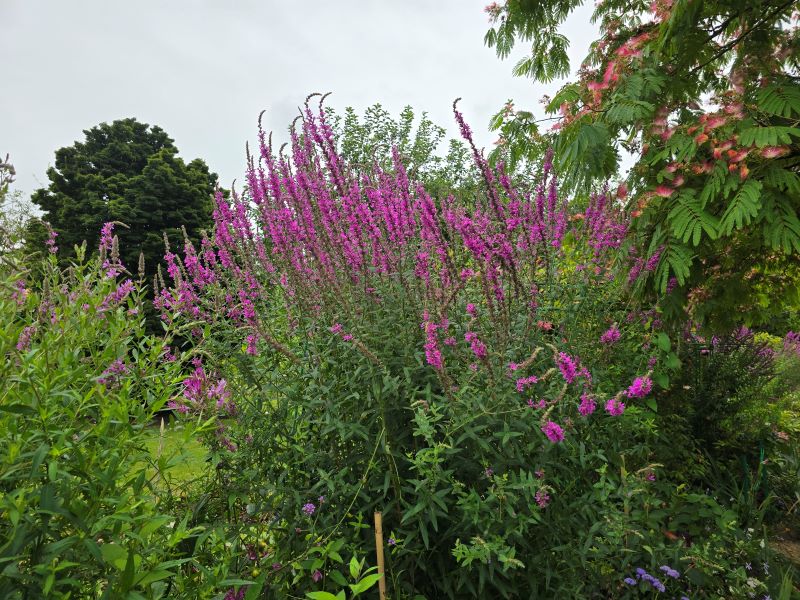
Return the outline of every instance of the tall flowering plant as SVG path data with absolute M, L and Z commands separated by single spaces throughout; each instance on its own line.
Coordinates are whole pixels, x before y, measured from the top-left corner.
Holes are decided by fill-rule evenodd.
M 224 346 L 218 368 L 226 371 L 239 413 L 230 460 L 239 472 L 258 473 L 259 494 L 245 476 L 238 479 L 253 515 L 269 515 L 275 529 L 292 532 L 268 551 L 302 557 L 308 538 L 329 534 L 350 514 L 383 510 L 386 524 L 405 542 L 392 546 L 392 572 L 411 572 L 414 589 L 454 595 L 478 585 L 511 591 L 519 582 L 516 568 L 532 567 L 548 543 L 540 536 L 545 513 L 578 498 L 560 499 L 559 469 L 567 473 L 573 451 L 594 439 L 609 441 L 624 428 L 648 434 L 640 399 L 652 393 L 652 361 L 642 347 L 653 319 L 626 318 L 614 261 L 628 225 L 619 209 L 604 191 L 592 196 L 587 209 L 577 212 L 560 192 L 549 157 L 544 161 L 541 180 L 531 188 L 516 186 L 502 164 L 491 166 L 473 143 L 471 131 L 454 103 L 454 115 L 484 183 L 481 192 L 465 200 L 454 195 L 433 197 L 409 175 L 397 150 L 391 168 L 346 164 L 322 109 L 313 109 L 307 100 L 300 124 L 293 128 L 288 152 L 275 152 L 270 137 L 260 130 L 257 155 L 248 155 L 246 192 L 216 199 L 214 233 L 197 248 L 187 242 L 182 256 L 167 251 L 168 281 L 160 280 L 157 303 L 167 321 L 182 317 L 193 323 L 196 343 Z M 492 515 L 499 511 L 520 520 L 512 531 Z M 288 573 L 285 561 L 276 561 L 275 579 Z M 600 465 L 584 463 L 586 482 Z M 312 513 L 305 507 L 324 496 Z
M 182 361 L 169 360 L 172 329 L 162 337 L 146 336 L 142 314 L 142 278 L 128 272 L 120 260 L 113 222 L 104 226 L 98 257 L 85 262 L 85 247 L 79 247 L 70 268 L 61 270 L 56 257 L 57 237 L 49 236 L 44 255 L 32 271 L 24 267 L 15 252 L 3 256 L 0 267 L 0 427 L 0 556 L 4 565 L 0 585 L 0 598 L 25 598 L 163 597 L 166 589 L 173 598 L 207 598 L 220 591 L 224 573 L 216 579 L 206 569 L 203 576 L 185 541 L 201 533 L 176 504 L 174 469 L 179 460 L 169 452 L 150 452 L 147 443 L 155 439 L 154 418 L 175 398 L 181 398 Z M 213 434 L 211 423 L 185 423 L 186 436 Z

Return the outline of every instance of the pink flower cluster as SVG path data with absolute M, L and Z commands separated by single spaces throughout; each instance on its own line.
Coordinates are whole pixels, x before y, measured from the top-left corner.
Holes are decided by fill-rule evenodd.
M 605 408 L 608 413 L 612 416 L 619 416 L 623 414 L 625 410 L 625 405 L 622 401 L 615 397 L 610 399 L 606 403 Z
M 652 389 L 653 381 L 647 376 L 635 378 L 633 382 L 629 387 L 626 393 L 628 398 L 641 398 L 649 394 Z
M 423 317 L 422 327 L 425 330 L 426 340 L 424 348 L 427 362 L 437 370 L 443 369 L 443 360 L 441 351 L 438 346 L 438 340 L 436 332 L 439 327 L 439 325 L 431 320 L 427 310 Z
M 55 254 L 59 251 L 55 241 L 58 233 L 52 229 L 48 229 L 48 238 L 45 242 L 45 246 L 46 245 L 50 254 Z
M 588 370 L 584 367 L 579 367 L 579 363 L 577 359 L 574 359 L 569 355 L 564 352 L 560 352 L 556 359 L 556 363 L 566 383 L 573 383 L 578 377 L 582 377 L 589 381 L 591 380 L 591 376 Z
M 607 331 L 602 334 L 600 338 L 600 342 L 604 344 L 612 344 L 616 342 L 621 338 L 621 334 L 619 330 L 616 325 L 612 325 Z
M 482 359 L 486 358 L 488 354 L 487 348 L 485 344 L 480 340 L 475 332 L 469 331 L 465 334 L 465 339 L 470 345 L 472 351 L 477 358 Z
M 97 380 L 99 384 L 109 387 L 118 385 L 122 376 L 129 373 L 130 369 L 124 361 L 123 359 L 115 359 L 103 372 Z
M 183 402 L 173 401 L 168 402 L 168 408 L 184 414 L 191 412 L 200 412 L 206 410 L 215 409 L 229 415 L 236 414 L 235 404 L 230 399 L 230 392 L 227 387 L 226 379 L 214 379 L 208 376 L 199 357 L 192 360 L 195 369 L 192 374 L 183 380 Z
M 592 414 L 596 409 L 596 403 L 594 399 L 587 393 L 583 393 L 581 396 L 581 402 L 579 406 L 578 411 L 581 416 L 587 416 Z
M 22 352 L 29 350 L 31 339 L 36 331 L 36 326 L 26 326 L 19 335 L 18 340 L 16 346 L 17 351 Z
M 541 428 L 542 431 L 546 436 L 552 443 L 558 443 L 564 440 L 564 431 L 559 425 L 552 421 L 547 421 Z
M 517 391 L 521 393 L 528 387 L 538 382 L 538 378 L 532 375 L 527 377 L 516 379 L 516 387 Z
M 114 252 L 114 222 L 105 222 L 101 229 L 101 235 L 99 243 L 99 251 L 103 260 L 102 269 L 105 271 L 106 277 L 111 278 L 115 277 L 124 270 L 124 266 Z
M 116 289 L 108 294 L 103 300 L 101 304 L 97 309 L 98 313 L 102 313 L 112 309 L 120 305 L 130 294 L 134 289 L 134 284 L 131 279 L 127 279 L 122 284 L 118 285 Z
M 11 298 L 18 306 L 22 306 L 27 298 L 29 293 L 26 287 L 25 279 L 18 279 L 14 285 L 15 289 L 12 293 Z

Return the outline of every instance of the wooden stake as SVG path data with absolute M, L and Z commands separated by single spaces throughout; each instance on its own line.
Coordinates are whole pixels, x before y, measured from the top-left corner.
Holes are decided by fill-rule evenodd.
M 379 584 L 379 594 L 380 600 L 385 600 L 386 596 L 386 588 L 384 564 L 383 534 L 382 531 L 382 512 L 374 512 L 375 526 L 375 533 L 377 560 L 378 572 L 381 576 L 378 582 Z

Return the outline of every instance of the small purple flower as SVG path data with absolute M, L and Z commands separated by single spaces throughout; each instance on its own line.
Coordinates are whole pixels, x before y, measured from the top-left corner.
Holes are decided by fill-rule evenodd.
M 55 240 L 58 235 L 57 231 L 50 229 L 48 233 L 48 238 L 45 242 L 46 245 L 50 254 L 55 254 L 58 252 L 58 248 L 56 245 Z
M 119 383 L 120 378 L 129 372 L 129 368 L 125 363 L 123 359 L 115 359 L 103 372 L 98 378 L 97 382 L 108 387 Z
M 660 592 L 665 592 L 665 585 L 657 578 L 653 576 L 649 575 L 647 576 L 643 576 L 642 580 L 648 583 L 655 589 Z
M 245 596 L 247 589 L 246 587 L 241 587 L 238 592 L 234 588 L 230 588 L 227 592 L 223 599 L 224 600 L 243 600 Z
M 323 575 L 317 568 L 312 574 L 312 579 L 314 582 L 318 582 L 322 579 Z
M 397 542 L 393 537 L 390 537 L 389 539 L 388 537 L 387 544 L 390 546 L 396 546 Z
M 258 351 L 257 346 L 257 337 L 255 334 L 251 334 L 246 337 L 246 354 L 253 356 L 257 355 Z
M 307 503 L 302 507 L 302 511 L 309 516 L 313 516 L 316 511 L 316 506 L 312 503 Z
M 625 410 L 625 404 L 616 398 L 612 398 L 607 401 L 605 406 L 605 410 L 612 416 L 619 416 L 623 414 Z
M 540 508 L 546 508 L 550 501 L 550 497 L 545 490 L 538 490 L 535 494 L 535 500 Z
M 637 581 L 634 579 L 630 577 L 626 577 L 624 580 L 624 582 L 628 585 L 633 586 L 637 584 Z
M 576 361 L 566 353 L 562 352 L 558 354 L 557 365 L 564 379 L 568 383 L 572 383 L 578 375 L 578 371 Z
M 578 411 L 582 416 L 587 416 L 593 413 L 596 409 L 596 403 L 594 399 L 586 393 L 581 395 L 581 402 L 579 406 Z
M 652 380 L 646 376 L 644 377 L 636 377 L 626 393 L 627 397 L 632 398 L 641 398 L 649 394 L 652 389 Z
M 680 578 L 680 574 L 677 570 L 673 569 L 667 565 L 664 565 L 659 568 L 663 572 L 668 576 L 674 579 Z M 655 479 L 654 475 L 652 479 Z
M 668 281 L 667 286 L 666 293 L 669 294 L 677 287 L 678 282 L 676 277 L 670 277 Z
M 475 332 L 469 331 L 465 333 L 465 341 L 470 342 L 471 349 L 476 357 L 480 359 L 486 358 L 487 354 L 487 348 L 485 344 L 480 340 Z
M 516 387 L 517 391 L 521 393 L 528 387 L 538 382 L 538 378 L 532 375 L 531 376 L 517 379 L 516 382 Z
M 99 244 L 99 249 L 111 252 L 113 244 L 113 236 L 114 222 L 107 222 L 102 225 L 101 231 L 101 236 Z
M 600 342 L 604 344 L 612 344 L 616 342 L 621 338 L 621 334 L 619 330 L 616 325 L 612 325 L 607 331 L 602 334 L 600 338 Z
M 36 330 L 35 326 L 26 326 L 20 334 L 16 345 L 16 349 L 20 352 L 23 352 L 29 349 L 31 339 Z
M 564 440 L 564 434 L 563 430 L 559 425 L 552 421 L 549 421 L 543 425 L 542 424 L 541 430 L 548 438 L 552 443 L 558 443 Z
M 22 306 L 25 300 L 28 296 L 29 292 L 26 287 L 24 279 L 20 279 L 15 282 L 16 290 L 11 294 L 11 299 L 15 301 L 18 306 Z M 787 337 L 788 340 L 788 334 Z

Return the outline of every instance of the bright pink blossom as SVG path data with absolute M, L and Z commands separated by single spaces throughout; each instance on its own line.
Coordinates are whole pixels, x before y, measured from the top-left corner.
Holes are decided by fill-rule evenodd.
M 542 431 L 552 443 L 558 443 L 564 440 L 564 434 L 563 430 L 559 425 L 552 421 L 549 421 L 540 427 Z
M 633 382 L 626 392 L 627 397 L 632 398 L 641 398 L 650 393 L 653 383 L 649 377 L 645 376 L 635 378 Z
M 579 406 L 578 411 L 582 416 L 587 416 L 593 413 L 596 409 L 596 402 L 589 394 L 585 393 L 581 395 L 581 402 Z
M 574 359 L 564 352 L 560 352 L 557 359 L 557 365 L 564 379 L 568 383 L 572 383 L 579 374 L 578 370 L 577 363 Z
M 619 416 L 623 414 L 625 410 L 625 404 L 617 398 L 612 398 L 607 401 L 605 406 L 605 410 L 612 416 Z
M 616 342 L 621 338 L 621 334 L 619 330 L 616 325 L 612 325 L 607 331 L 602 334 L 600 338 L 600 342 L 604 344 L 612 344 Z

